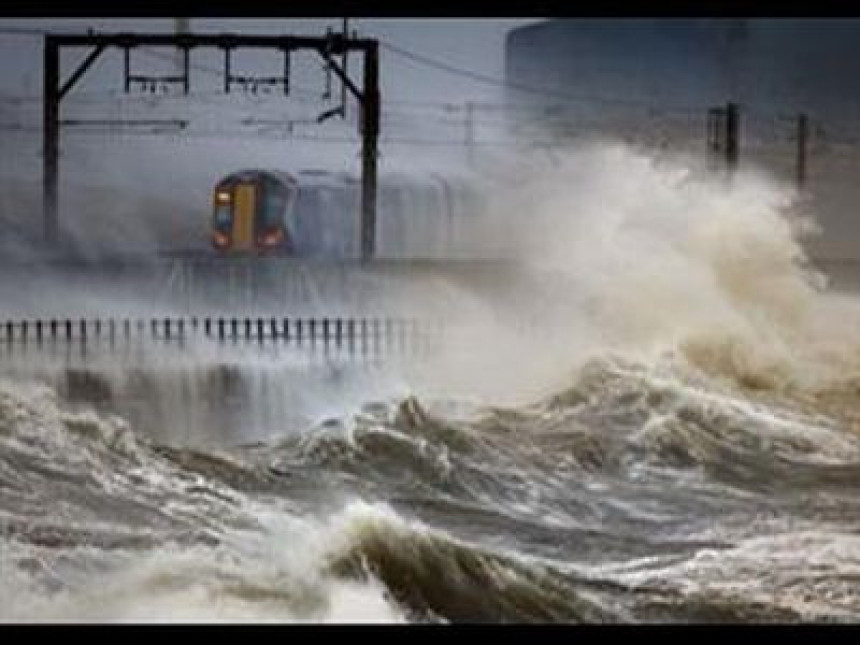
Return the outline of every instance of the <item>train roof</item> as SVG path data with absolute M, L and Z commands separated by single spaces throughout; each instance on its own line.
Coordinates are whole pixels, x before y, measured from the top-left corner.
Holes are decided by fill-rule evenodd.
M 261 176 L 266 176 L 289 185 L 295 185 L 296 179 L 288 173 L 282 171 L 269 169 L 243 169 L 235 171 L 224 177 L 218 182 L 221 183 L 236 181 L 245 181 L 255 179 Z
M 305 169 L 292 174 L 296 179 L 299 186 L 311 186 L 336 188 L 347 185 L 360 183 L 357 177 L 344 172 L 336 172 L 318 169 Z
M 291 172 L 269 169 L 242 169 L 229 174 L 220 180 L 219 183 L 248 180 L 264 175 L 291 186 L 308 187 L 340 188 L 345 186 L 356 187 L 360 185 L 360 176 L 352 173 L 319 169 L 304 169 Z M 399 187 L 413 188 L 445 185 L 452 186 L 461 186 L 467 182 L 466 178 L 455 175 L 450 177 L 447 173 L 432 172 L 428 173 L 386 172 L 379 175 L 379 186 L 388 188 Z
M 299 186 L 321 186 L 340 187 L 345 185 L 358 186 L 361 182 L 360 176 L 353 173 L 311 169 L 297 171 L 293 176 L 297 179 Z M 432 175 L 422 176 L 399 173 L 379 173 L 378 178 L 379 184 L 383 186 L 405 186 L 426 185 L 438 180 Z

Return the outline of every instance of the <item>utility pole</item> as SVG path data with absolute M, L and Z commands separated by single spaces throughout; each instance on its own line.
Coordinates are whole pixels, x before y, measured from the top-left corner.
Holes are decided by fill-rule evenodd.
M 808 116 L 804 113 L 800 113 L 797 118 L 797 154 L 796 179 L 798 188 L 802 189 L 806 186 L 807 172 L 807 152 L 808 130 Z
M 727 167 L 730 175 L 734 173 L 738 165 L 739 157 L 739 142 L 740 132 L 739 109 L 737 104 L 731 102 L 726 104 L 726 133 L 725 154 Z
M 361 229 L 361 260 L 370 260 L 375 254 L 377 186 L 377 166 L 379 126 L 381 114 L 380 108 L 378 45 L 377 41 L 371 41 L 365 52 L 363 75 L 364 98 L 362 109 L 361 129 L 362 135 L 362 206 Z
M 709 156 L 712 164 L 716 165 L 717 160 L 722 157 L 728 176 L 732 175 L 738 166 L 740 146 L 740 123 L 739 108 L 737 104 L 730 102 L 723 107 L 712 108 L 708 111 L 707 128 L 707 145 Z
M 707 120 L 707 153 L 708 167 L 711 172 L 716 171 L 720 164 L 720 158 L 722 153 L 724 140 L 725 118 L 724 109 L 717 107 L 708 109 Z
M 346 121 L 347 113 L 347 88 L 345 83 L 342 83 L 341 100 L 341 118 Z M 348 76 L 348 51 L 345 47 L 342 56 L 341 64 L 344 74 Z M 342 35 L 345 40 L 349 37 L 348 26 L 349 18 L 343 18 L 342 25 Z
M 58 192 L 59 176 L 58 172 L 59 152 L 59 104 L 60 100 L 59 77 L 59 46 L 52 40 L 46 39 L 44 51 L 43 92 L 43 134 L 44 138 L 43 153 L 43 184 L 44 236 L 47 243 L 53 246 L 56 242 L 58 235 Z

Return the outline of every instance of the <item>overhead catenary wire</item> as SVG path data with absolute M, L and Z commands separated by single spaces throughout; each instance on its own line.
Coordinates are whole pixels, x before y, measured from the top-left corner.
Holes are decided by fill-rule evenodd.
M 648 118 L 671 118 L 674 113 L 683 113 L 697 119 L 709 106 L 683 106 L 593 94 L 577 93 L 523 84 L 458 66 L 405 48 L 386 39 L 379 42 L 381 48 L 411 62 L 478 82 L 537 96 L 551 97 L 561 104 L 588 103 L 644 108 L 659 111 Z M 182 98 L 228 110 L 247 112 L 247 108 L 216 101 L 207 101 L 206 97 L 224 94 L 219 90 L 193 92 L 188 96 L 170 95 L 128 95 L 119 90 L 76 92 L 69 99 L 84 101 L 138 100 L 154 102 Z M 426 121 L 427 117 L 419 116 L 420 111 L 441 111 L 449 115 L 465 111 L 465 104 L 394 97 L 383 97 L 385 106 L 401 106 L 396 109 L 390 107 L 386 110 L 408 118 L 410 110 L 419 119 Z M 470 102 L 479 111 L 523 112 L 522 122 L 528 123 L 529 116 L 541 107 L 507 101 L 501 102 Z M 40 37 L 50 34 L 79 33 L 79 30 L 0 26 L 0 34 Z M 857 124 L 828 125 L 828 142 L 836 144 L 853 140 Z M 780 113 L 741 103 L 744 119 L 785 119 L 784 109 Z M 321 102 L 321 93 L 308 88 L 296 87 L 292 99 L 300 103 Z M 12 103 L 43 100 L 41 96 L 18 96 L 0 95 L 0 102 Z M 212 75 L 222 75 L 223 70 L 194 61 L 191 68 Z M 510 120 L 494 120 L 482 115 L 474 117 L 477 125 L 510 123 Z M 173 60 L 169 54 L 140 49 L 148 57 Z M 833 135 L 837 128 L 849 136 Z M 549 121 L 556 117 L 547 115 L 540 118 Z M 564 114 L 557 117 L 561 122 L 567 119 Z M 452 119 L 447 125 L 456 126 L 457 122 Z M 549 110 L 552 106 L 544 104 L 542 109 Z M 442 118 L 430 119 L 442 124 Z M 781 126 L 774 125 L 778 131 Z
M 384 49 L 419 64 L 452 74 L 471 79 L 478 82 L 520 92 L 548 96 L 569 102 L 578 102 L 593 103 L 605 105 L 623 105 L 643 107 L 658 107 L 665 110 L 671 110 L 679 112 L 700 112 L 704 106 L 657 104 L 648 101 L 590 94 L 577 94 L 546 88 L 541 88 L 520 83 L 455 66 L 437 59 L 416 53 L 392 44 L 388 41 L 382 40 L 379 45 Z
M 410 59 L 415 62 L 481 82 L 529 93 L 535 93 L 567 101 L 586 102 L 643 107 L 654 107 L 649 102 L 587 95 L 575 95 L 545 88 L 536 88 L 456 67 L 438 60 L 412 52 L 384 40 L 379 43 L 387 50 Z M 465 110 L 465 106 L 449 102 L 434 102 L 392 98 L 388 98 L 383 100 L 386 105 L 410 105 L 421 108 L 453 112 Z M 495 104 L 488 102 L 473 102 L 473 107 L 480 110 L 529 111 L 534 109 L 530 106 L 513 105 L 509 102 Z M 190 66 L 194 69 L 212 75 L 221 75 L 224 71 L 195 62 Z M 21 30 L 13 28 L 10 33 L 23 33 L 29 35 L 42 35 L 58 32 L 38 29 L 26 29 Z M 174 60 L 169 54 L 141 49 L 145 56 L 166 60 Z M 299 93 L 309 97 L 321 98 L 320 94 L 307 88 L 295 88 Z M 691 108 L 686 106 L 683 111 L 701 111 L 701 107 Z M 674 109 L 669 106 L 661 106 L 665 109 Z M 4 33 L 4 28 L 0 28 L 0 33 Z
M 470 70 L 457 67 L 427 56 L 410 51 L 385 40 L 380 40 L 380 47 L 418 63 L 480 82 L 523 92 L 551 96 L 568 101 L 623 105 L 650 106 L 654 104 L 646 101 L 582 94 L 577 95 L 547 88 L 539 88 L 513 82 Z M 46 35 L 52 33 L 64 33 L 57 30 L 49 30 L 30 28 L 16 28 L 0 27 L 0 34 L 5 33 L 23 35 Z M 191 66 L 199 71 L 213 74 L 222 74 L 222 70 L 195 63 Z M 660 107 L 682 111 L 700 111 L 702 106 L 666 106 Z M 147 56 L 172 59 L 168 54 L 146 51 Z M 451 104 L 438 103 L 443 106 Z
M 218 129 L 187 128 L 179 132 L 166 132 L 162 129 L 148 130 L 137 127 L 125 127 L 121 122 L 107 127 L 101 127 L 97 124 L 89 124 L 84 128 L 68 127 L 65 132 L 71 136 L 107 136 L 116 135 L 141 137 L 152 136 L 168 136 L 174 139 L 191 138 L 210 138 L 285 139 L 308 140 L 332 143 L 348 143 L 358 145 L 359 137 L 340 134 L 319 135 L 290 131 L 290 120 L 275 120 L 258 122 L 245 120 L 237 123 L 243 127 L 232 130 Z M 838 147 L 857 145 L 860 141 L 860 123 L 848 128 L 844 123 L 840 128 L 815 129 L 812 139 L 815 143 Z M 435 146 L 463 146 L 463 138 L 425 138 L 384 134 L 379 144 L 405 144 Z M 42 130 L 38 124 L 0 122 L 0 131 L 38 134 Z M 475 145 L 517 145 L 523 142 L 539 139 L 535 134 L 514 134 L 511 141 L 475 140 Z M 567 123 L 566 133 L 582 134 L 601 130 L 601 125 L 581 122 Z M 789 123 L 781 128 L 782 136 L 770 137 L 770 141 L 788 143 L 795 132 Z M 293 119 L 292 126 L 302 125 L 302 119 Z M 249 131 L 248 126 L 258 126 L 258 131 Z M 128 126 L 137 126 L 132 120 Z M 683 138 L 685 133 L 681 132 L 677 135 Z
M 526 94 L 548 96 L 568 103 L 588 103 L 657 109 L 664 112 L 678 112 L 698 114 L 712 106 L 708 105 L 683 105 L 594 94 L 576 93 L 544 87 L 532 86 L 457 66 L 430 56 L 412 51 L 394 43 L 389 39 L 379 39 L 380 47 L 412 62 L 472 80 L 479 83 L 492 85 Z M 51 34 L 78 34 L 80 30 L 0 26 L 0 34 L 27 36 L 45 36 Z M 449 102 L 439 102 L 397 98 L 386 98 L 385 103 L 390 104 L 424 106 L 434 109 L 461 110 L 465 107 Z M 479 102 L 474 103 L 479 109 L 532 110 L 533 106 L 515 104 L 507 100 L 505 103 Z M 195 63 L 191 67 L 210 74 L 222 74 L 222 70 Z M 173 60 L 169 54 L 143 50 L 146 55 Z M 307 88 L 301 88 L 300 91 L 319 96 L 321 94 Z M 758 109 L 757 106 L 740 103 L 742 109 Z M 41 100 L 41 97 L 28 97 L 24 100 Z
M 94 126 L 81 130 L 69 129 L 68 134 L 72 136 L 79 135 L 109 137 L 115 136 L 152 137 L 168 138 L 172 140 L 217 139 L 229 140 L 233 139 L 262 140 L 284 139 L 339 144 L 345 143 L 358 145 L 360 141 L 357 137 L 316 135 L 296 133 L 288 134 L 279 137 L 270 131 L 264 133 L 233 130 L 144 130 L 136 128 L 124 129 L 118 125 L 114 127 L 102 127 Z M 436 147 L 461 147 L 464 142 L 460 139 L 423 139 L 411 137 L 382 137 L 380 144 L 406 145 Z M 531 141 L 475 140 L 474 144 L 480 146 L 507 146 L 514 147 L 522 145 L 550 145 L 550 142 Z M 34 133 L 40 131 L 40 127 L 0 123 L 0 131 L 10 130 Z

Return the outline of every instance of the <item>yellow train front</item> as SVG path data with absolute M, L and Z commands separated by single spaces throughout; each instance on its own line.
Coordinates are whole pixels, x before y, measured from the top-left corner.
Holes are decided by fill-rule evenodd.
M 220 252 L 246 252 L 292 253 L 292 245 L 285 217 L 296 197 L 295 179 L 286 174 L 269 171 L 245 170 L 227 176 L 216 185 L 214 192 L 212 231 L 212 244 Z

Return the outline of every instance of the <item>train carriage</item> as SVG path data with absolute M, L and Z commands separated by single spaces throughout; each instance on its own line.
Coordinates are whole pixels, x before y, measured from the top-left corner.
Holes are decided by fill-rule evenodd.
M 215 187 L 212 226 L 213 248 L 222 253 L 281 253 L 297 257 L 347 259 L 359 258 L 359 217 L 361 193 L 360 181 L 352 175 L 321 170 L 304 170 L 293 174 L 266 170 L 244 170 L 225 177 Z M 463 236 L 465 212 L 463 205 L 471 202 L 463 197 L 463 186 L 436 174 L 419 179 L 403 174 L 391 174 L 380 177 L 377 195 L 377 257 L 426 259 L 447 257 Z

